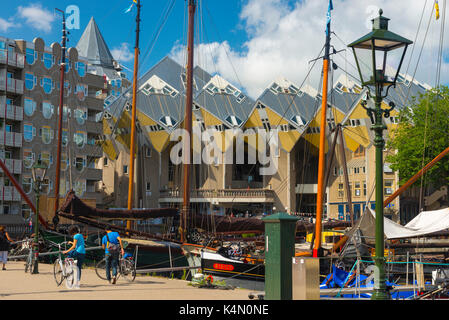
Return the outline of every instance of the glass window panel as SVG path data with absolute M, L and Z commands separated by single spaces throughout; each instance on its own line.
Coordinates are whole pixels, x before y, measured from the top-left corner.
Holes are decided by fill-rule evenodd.
M 43 102 L 42 105 L 42 111 L 44 118 L 49 119 L 52 117 L 54 111 L 54 107 L 51 103 L 47 102 Z
M 25 149 L 23 153 L 23 163 L 26 168 L 31 168 L 34 163 L 34 153 L 30 150 Z
M 24 111 L 27 116 L 31 116 L 33 115 L 36 108 L 36 102 L 29 98 L 25 98 L 24 101 Z
M 24 131 L 23 136 L 25 141 L 29 142 L 33 140 L 33 135 L 34 129 L 32 125 L 30 124 L 24 124 Z
M 49 69 L 53 66 L 53 55 L 50 53 L 48 53 L 44 52 L 42 56 L 42 60 L 46 68 Z
M 25 73 L 25 85 L 26 89 L 31 90 L 34 88 L 35 82 L 35 78 L 33 74 L 31 73 Z
M 26 62 L 30 65 L 34 64 L 35 60 L 35 53 L 34 49 L 28 48 L 26 48 Z

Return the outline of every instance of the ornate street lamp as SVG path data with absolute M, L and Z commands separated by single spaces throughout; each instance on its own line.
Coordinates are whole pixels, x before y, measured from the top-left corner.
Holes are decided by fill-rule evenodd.
M 372 129 L 375 133 L 374 144 L 376 148 L 376 204 L 375 202 L 376 219 L 375 268 L 374 289 L 372 300 L 384 300 L 389 298 L 386 288 L 384 249 L 383 192 L 383 151 L 385 142 L 383 138 L 383 130 L 387 128 L 382 121 L 382 116 L 388 117 L 391 110 L 396 106 L 391 101 L 388 108 L 383 109 L 381 106 L 382 100 L 388 95 L 388 91 L 391 87 L 395 87 L 397 79 L 407 48 L 413 42 L 388 30 L 388 18 L 382 16 L 383 11 L 379 9 L 379 17 L 372 20 L 373 24 L 371 32 L 350 44 L 347 46 L 352 48 L 359 73 L 362 85 L 368 89 L 368 96 L 372 96 L 371 90 L 374 90 L 374 108 L 368 107 L 366 101 L 361 105 L 365 108 L 373 123 Z M 394 73 L 387 69 L 387 61 L 389 66 L 396 67 Z
M 34 262 L 32 274 L 39 274 L 38 268 L 39 242 L 39 202 L 41 187 L 43 181 L 47 170 L 47 166 L 41 163 L 40 159 L 32 168 L 33 189 L 36 197 L 36 210 L 34 228 L 34 232 L 35 236 L 34 241 Z

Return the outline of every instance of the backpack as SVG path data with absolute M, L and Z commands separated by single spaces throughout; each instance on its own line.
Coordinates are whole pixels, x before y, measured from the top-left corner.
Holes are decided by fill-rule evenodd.
M 110 242 L 108 235 L 108 233 L 106 233 L 106 236 L 108 240 L 108 244 L 109 244 L 107 247 L 109 254 L 113 255 L 114 256 L 118 256 L 120 251 L 120 247 L 119 244 L 115 244 Z

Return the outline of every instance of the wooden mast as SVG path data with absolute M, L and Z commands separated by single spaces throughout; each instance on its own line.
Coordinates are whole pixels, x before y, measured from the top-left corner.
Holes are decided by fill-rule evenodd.
M 330 10 L 332 10 L 332 0 L 329 3 L 326 32 L 325 53 L 323 57 L 323 74 L 322 97 L 320 131 L 319 154 L 318 177 L 316 215 L 315 232 L 315 240 L 313 250 L 313 257 L 317 257 L 322 256 L 321 239 L 323 205 L 325 188 L 324 182 L 325 160 L 325 142 L 327 106 L 328 77 L 329 67 L 330 39 Z
M 55 194 L 54 210 L 55 218 L 59 207 L 60 174 L 61 156 L 62 134 L 63 107 L 64 95 L 64 76 L 65 70 L 66 48 L 66 27 L 65 12 L 59 9 L 55 9 L 61 12 L 63 16 L 62 27 L 62 39 L 60 73 L 60 87 L 59 102 L 58 127 L 57 150 L 56 168 L 55 179 Z
M 184 127 L 187 136 L 184 137 L 183 142 L 183 155 L 184 159 L 183 168 L 183 202 L 180 220 L 180 237 L 182 242 L 186 241 L 187 223 L 187 217 L 190 212 L 190 178 L 191 170 L 190 166 L 191 160 L 192 142 L 192 115 L 193 93 L 193 73 L 194 51 L 194 17 L 196 5 L 196 0 L 189 0 L 188 9 L 189 18 L 188 19 L 188 43 L 187 50 L 188 54 L 186 72 L 186 97 L 185 112 Z
M 140 9 L 141 7 L 140 0 L 137 0 L 136 31 L 136 35 L 134 53 L 133 87 L 132 110 L 131 126 L 130 149 L 129 174 L 128 200 L 127 207 L 128 210 L 132 209 L 133 205 L 134 178 L 134 168 L 135 146 L 136 117 L 137 84 L 138 68 L 139 46 L 140 20 Z M 127 222 L 127 229 L 131 229 L 131 222 L 129 219 Z

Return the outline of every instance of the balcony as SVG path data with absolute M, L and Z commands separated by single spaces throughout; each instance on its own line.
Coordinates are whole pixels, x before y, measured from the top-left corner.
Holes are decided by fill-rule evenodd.
M 22 138 L 22 133 L 0 131 L 0 145 L 4 145 L 14 147 L 22 147 L 22 142 L 23 136 Z
M 14 67 L 22 68 L 24 67 L 25 55 L 14 51 L 12 53 L 7 51 L 8 50 L 1 49 L 0 52 L 0 64 L 7 64 Z
M 4 96 L 0 96 L 0 118 L 4 118 L 12 120 L 21 121 L 23 120 L 23 107 L 9 104 L 6 104 L 6 97 Z
M 11 174 L 21 174 L 22 172 L 22 160 L 14 159 L 1 159 L 4 163 Z M 0 173 L 3 173 L 3 171 L 0 167 Z
M 270 203 L 274 202 L 274 191 L 269 189 L 197 189 L 191 191 L 191 202 L 201 202 L 217 204 L 222 203 Z M 169 190 L 161 190 L 160 193 L 159 202 L 182 202 L 182 190 L 167 189 Z
M 20 194 L 16 189 L 14 186 L 2 186 L 4 187 L 0 187 L 0 200 L 3 201 L 21 201 L 22 199 Z
M 89 180 L 93 180 L 97 181 L 102 180 L 102 171 L 103 170 L 94 168 L 87 167 L 83 170 L 85 170 L 84 175 L 85 178 Z M 89 188 L 88 192 L 94 192 L 97 190 L 90 190 Z
M 24 84 L 23 80 L 16 79 L 12 78 L 6 78 L 5 80 L 5 77 L 0 75 L 0 90 L 18 94 L 23 94 L 24 88 Z

